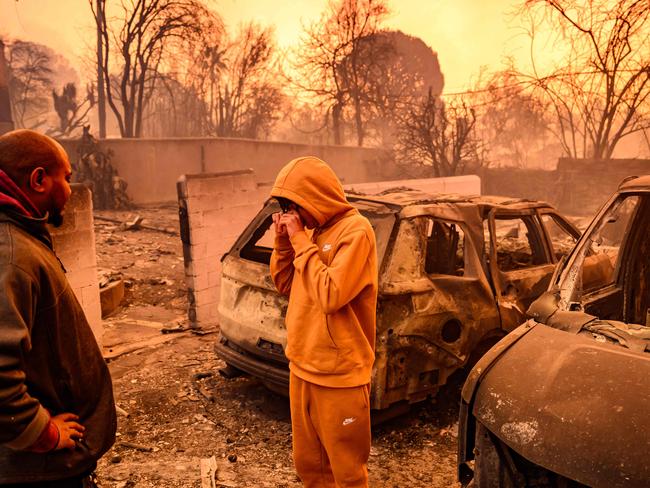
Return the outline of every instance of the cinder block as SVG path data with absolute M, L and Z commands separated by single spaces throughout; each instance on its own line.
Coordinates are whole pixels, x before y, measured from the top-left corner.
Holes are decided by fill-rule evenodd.
M 68 233 L 73 232 L 76 228 L 76 216 L 74 210 L 70 211 L 67 207 L 64 216 L 63 223 L 60 227 L 56 228 L 49 226 L 51 234 L 54 236 Z
M 190 243 L 193 245 L 197 245 L 201 244 L 206 243 L 210 240 L 212 234 L 209 230 L 204 227 L 198 228 L 194 228 L 190 227 Z
M 198 244 L 194 244 L 190 246 L 190 255 L 193 260 L 202 259 L 207 257 L 207 247 L 208 247 L 207 243 L 202 243 Z
M 192 290 L 199 291 L 207 289 L 209 286 L 209 282 L 208 273 L 200 273 L 194 276 L 189 276 L 190 280 L 189 285 Z
M 233 192 L 235 187 L 234 184 L 235 179 L 231 176 L 223 176 L 221 177 L 216 177 L 208 178 L 196 181 L 197 186 L 191 190 L 195 191 L 189 195 L 210 195 L 216 193 L 224 193 Z
M 89 210 L 85 210 L 81 212 L 75 212 L 75 232 L 84 231 L 88 230 L 89 231 L 94 231 L 93 227 L 94 223 L 94 219 L 92 218 L 92 214 Z
M 235 191 L 257 191 L 257 184 L 253 175 L 251 174 L 233 175 L 233 186 Z
M 212 288 L 207 288 L 203 290 L 194 290 L 193 293 L 196 306 L 198 307 L 218 301 L 218 290 L 214 287 Z
M 221 266 L 218 266 L 216 270 L 212 272 L 208 272 L 208 286 L 211 287 L 218 287 L 220 283 L 221 277 Z
M 66 208 L 63 227 L 55 228 L 50 227 L 55 251 L 67 270 L 67 278 L 80 303 L 99 343 L 103 333 L 102 327 L 98 286 L 97 281 L 95 243 L 93 227 L 92 204 L 92 195 L 88 188 L 83 185 L 73 184 L 71 197 Z
M 93 267 L 79 268 L 74 267 L 68 270 L 67 277 L 70 284 L 73 288 L 77 287 L 82 288 L 91 285 L 96 285 L 98 281 L 97 272 L 97 268 Z
M 101 307 L 99 289 L 97 283 L 81 288 L 81 303 L 83 304 L 84 312 L 91 325 L 96 325 L 101 326 Z
M 190 224 L 190 228 L 199 228 L 203 226 L 203 212 L 189 212 L 188 215 L 188 219 Z
M 125 289 L 123 279 L 109 283 L 108 286 L 100 290 L 101 311 L 102 318 L 106 317 L 116 310 L 119 306 L 124 296 Z
M 71 247 L 66 247 L 68 243 L 64 240 L 57 240 L 53 242 L 55 252 L 57 256 L 64 266 L 68 272 L 73 269 L 76 265 L 79 252 L 78 250 Z
M 200 323 L 204 323 L 213 324 L 217 322 L 218 316 L 217 310 L 218 310 L 218 302 L 213 302 L 204 305 L 196 309 L 196 321 Z
M 214 193 L 194 197 L 190 196 L 187 201 L 188 212 L 201 212 L 214 209 L 220 209 L 225 208 L 229 199 L 231 198 L 232 194 L 231 192 L 212 192 Z
M 186 276 L 196 276 L 199 274 L 208 272 L 215 269 L 219 260 L 212 258 L 207 257 L 207 258 L 195 260 L 185 266 Z
M 223 205 L 217 207 L 215 203 L 215 208 L 203 211 L 203 227 L 217 227 L 222 226 L 223 221 L 226 215 L 232 212 L 232 208 L 223 208 Z
M 219 264 L 223 255 L 228 252 L 234 242 L 234 238 L 230 243 L 227 238 L 223 238 L 225 239 L 219 241 L 219 242 L 214 244 L 210 250 L 209 248 L 209 253 L 208 257 L 210 257 Z

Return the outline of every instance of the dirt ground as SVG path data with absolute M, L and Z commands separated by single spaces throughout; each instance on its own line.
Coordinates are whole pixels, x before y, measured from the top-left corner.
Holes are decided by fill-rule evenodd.
M 122 277 L 127 285 L 126 295 L 121 307 L 105 320 L 104 353 L 109 357 L 117 405 L 124 411 L 120 414 L 116 444 L 100 461 L 97 471 L 101 487 L 201 487 L 201 460 L 215 457 L 217 465 L 217 487 L 300 487 L 291 459 L 291 433 L 288 400 L 269 391 L 256 381 L 248 378 L 224 379 L 217 372 L 225 364 L 212 352 L 217 330 L 206 331 L 202 336 L 188 331 L 163 333 L 163 329 L 186 326 L 186 298 L 180 237 L 149 230 L 124 231 L 116 223 L 95 219 L 98 266 L 105 276 Z M 369 465 L 371 487 L 455 487 L 455 465 L 457 434 L 457 407 L 461 381 L 454 381 L 434 399 L 419 405 L 403 416 L 373 428 L 373 441 Z M 177 208 L 170 206 L 125 212 L 98 211 L 95 216 L 125 221 L 138 214 L 144 217 L 144 225 L 178 229 Z

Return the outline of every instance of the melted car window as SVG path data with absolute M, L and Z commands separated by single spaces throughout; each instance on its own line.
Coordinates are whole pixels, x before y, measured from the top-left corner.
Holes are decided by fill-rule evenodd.
M 427 228 L 427 240 L 425 262 L 425 271 L 429 274 L 441 274 L 457 276 L 464 276 L 464 234 L 460 226 L 455 223 L 432 219 L 428 219 Z
M 576 242 L 576 238 L 565 229 L 556 219 L 556 217 L 550 214 L 545 214 L 541 217 L 545 228 L 550 238 L 553 249 L 553 252 L 557 260 L 566 255 L 572 250 Z
M 537 229 L 530 216 L 504 216 L 496 215 L 495 222 L 497 261 L 499 269 L 504 272 L 527 268 L 548 263 Z
M 620 202 L 614 211 L 607 215 L 598 230 L 592 235 L 591 256 L 586 257 L 582 277 L 584 291 L 589 291 L 613 283 L 615 279 L 614 273 L 620 250 L 629 232 L 629 226 L 639 202 L 639 196 L 629 196 Z

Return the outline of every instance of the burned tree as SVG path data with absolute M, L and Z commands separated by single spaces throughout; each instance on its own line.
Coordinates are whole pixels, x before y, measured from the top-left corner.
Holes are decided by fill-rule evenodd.
M 154 90 L 158 76 L 170 54 L 179 50 L 181 45 L 190 44 L 200 37 L 206 25 L 218 21 L 215 15 L 204 7 L 201 2 L 193 0 L 129 0 L 121 3 L 120 19 L 107 16 L 107 0 L 89 0 L 89 4 L 93 12 L 98 31 L 102 57 L 100 66 L 106 85 L 106 99 L 117 121 L 123 137 L 141 137 L 144 110 Z
M 36 43 L 17 40 L 10 44 L 7 63 L 9 70 L 9 87 L 11 106 L 16 127 L 35 129 L 45 124 L 47 115 L 50 110 L 50 101 L 49 94 L 53 85 L 53 51 L 45 46 Z
M 363 145 L 366 135 L 363 113 L 363 97 L 366 90 L 368 63 L 362 62 L 362 56 L 368 54 L 368 50 L 359 48 L 361 42 L 379 30 L 388 13 L 388 8 L 384 0 L 341 0 L 336 2 L 331 1 L 321 19 L 305 29 L 300 50 L 295 54 L 294 67 L 299 75 L 291 80 L 299 91 L 317 103 L 331 118 L 334 143 L 340 145 L 343 141 L 343 124 L 346 118 L 345 110 L 350 110 L 350 118 L 353 122 L 357 145 Z
M 207 31 L 195 45 L 189 47 L 187 59 L 193 60 L 176 75 L 176 80 L 183 85 L 183 92 L 191 99 L 188 107 L 196 116 L 201 134 L 231 137 L 262 138 L 268 134 L 279 115 L 286 98 L 279 84 L 278 54 L 272 29 L 263 27 L 251 22 L 240 27 L 236 37 L 230 38 L 218 25 Z
M 365 139 L 383 147 L 389 148 L 394 144 L 399 120 L 408 108 L 426 98 L 430 90 L 433 95 L 439 96 L 442 92 L 444 82 L 436 53 L 420 39 L 397 31 L 380 31 L 361 40 L 358 44 L 355 55 L 345 59 L 342 65 L 342 70 L 350 71 L 347 66 L 355 59 L 361 69 L 357 70 L 363 78 L 363 89 L 360 93 Z
M 208 122 L 211 133 L 224 137 L 238 137 L 259 138 L 266 134 L 278 116 L 284 97 L 277 83 L 278 76 L 276 50 L 272 30 L 250 23 L 241 27 L 237 36 L 222 53 L 217 50 L 209 50 L 208 64 L 210 71 L 209 84 L 206 91 L 208 106 Z
M 542 162 L 540 156 L 550 145 L 554 146 L 549 129 L 548 103 L 546 103 L 529 90 L 525 83 L 521 83 L 513 69 L 492 73 L 487 80 L 478 82 L 476 90 L 470 92 L 471 102 L 478 114 L 477 133 L 489 150 L 490 158 L 498 161 L 500 165 L 525 167 L 529 165 Z
M 188 86 L 180 81 L 176 75 L 168 74 L 161 74 L 158 79 L 156 86 L 144 113 L 142 135 L 148 137 L 176 137 L 201 136 L 208 133 L 205 119 L 205 103 L 192 86 Z
M 482 146 L 475 134 L 476 112 L 462 100 L 456 100 L 446 103 L 430 91 L 426 99 L 409 110 L 402 120 L 395 149 L 399 162 L 406 166 L 418 166 L 430 169 L 431 176 L 438 177 L 460 175 L 483 164 L 484 160 Z
M 52 95 L 54 108 L 59 120 L 59 126 L 54 130 L 49 132 L 58 137 L 68 137 L 87 123 L 87 116 L 89 112 L 95 104 L 95 95 L 92 85 L 87 86 L 85 98 L 81 101 L 78 100 L 76 87 L 74 83 L 67 83 L 62 89 L 60 95 L 56 90 L 52 90 Z
M 551 26 L 553 39 L 563 55 L 557 68 L 545 74 L 536 68 L 534 56 L 532 73 L 521 74 L 522 78 L 530 83 L 539 95 L 550 103 L 555 117 L 554 131 L 566 154 L 571 157 L 610 158 L 618 143 L 627 135 L 644 130 L 650 126 L 648 106 L 650 91 L 650 3 L 646 0 L 630 0 L 577 2 L 570 0 L 527 0 L 521 13 L 531 20 L 531 43 L 535 42 L 540 26 Z
M 76 182 L 85 184 L 92 190 L 93 205 L 94 209 L 127 209 L 131 207 L 131 202 L 126 192 L 127 184 L 119 175 L 111 163 L 112 151 L 103 151 L 98 142 L 90 133 L 90 126 L 85 126 L 77 150 L 77 159 L 73 164 L 73 176 Z

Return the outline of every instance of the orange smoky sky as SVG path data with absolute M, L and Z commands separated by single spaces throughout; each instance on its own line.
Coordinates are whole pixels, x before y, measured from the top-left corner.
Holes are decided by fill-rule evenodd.
M 523 0 L 401 0 L 389 2 L 391 14 L 385 26 L 421 38 L 437 53 L 445 79 L 445 93 L 451 93 L 469 88 L 476 79 L 482 66 L 494 71 L 500 68 L 506 56 L 511 56 L 520 64 L 527 63 L 528 41 L 512 12 Z M 0 0 L 0 36 L 38 42 L 47 45 L 67 57 L 74 66 L 80 67 L 82 56 L 95 41 L 92 16 L 87 0 Z M 219 13 L 230 30 L 234 30 L 238 24 L 252 20 L 264 25 L 274 26 L 279 47 L 288 48 L 299 43 L 302 27 L 318 21 L 327 4 L 327 0 L 214 0 L 208 3 Z

